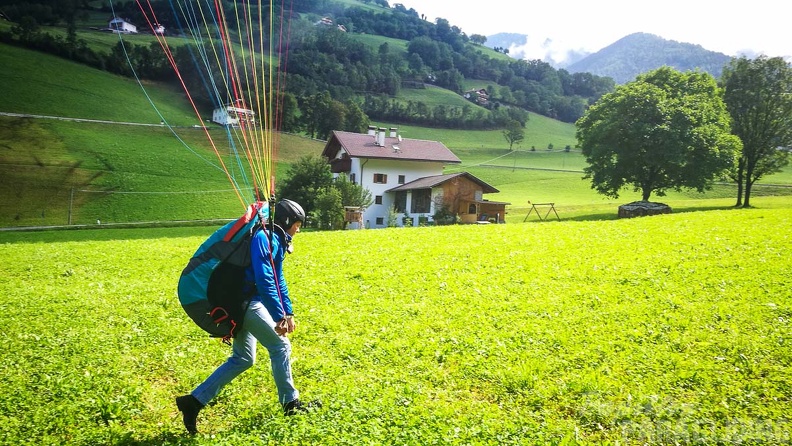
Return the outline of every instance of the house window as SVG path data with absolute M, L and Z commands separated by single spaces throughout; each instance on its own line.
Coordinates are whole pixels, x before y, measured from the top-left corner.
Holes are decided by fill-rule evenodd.
M 398 184 L 405 184 L 405 175 L 399 175 L 398 178 Z
M 350 181 L 352 184 L 356 184 L 356 173 L 350 173 L 349 177 Z
M 376 220 L 376 225 L 380 226 L 384 225 L 384 217 L 377 217 Z
M 413 190 L 412 192 L 411 213 L 429 213 L 431 205 L 431 189 L 419 189 L 417 190 Z
M 468 208 L 468 213 L 471 214 L 476 214 L 476 205 L 473 203 L 471 203 Z
M 395 197 L 394 206 L 397 213 L 405 213 L 407 208 L 406 204 L 407 202 L 407 191 L 399 191 L 395 193 Z
M 387 174 L 375 173 L 373 182 L 376 184 L 386 184 L 387 182 Z
M 378 195 L 376 196 L 375 197 L 375 204 L 379 205 L 383 204 L 383 197 L 379 195 Z

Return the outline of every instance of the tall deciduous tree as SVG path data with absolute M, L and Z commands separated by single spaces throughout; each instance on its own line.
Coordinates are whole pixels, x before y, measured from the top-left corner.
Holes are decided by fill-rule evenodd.
M 346 116 L 347 110 L 343 103 L 335 100 L 330 96 L 329 92 L 325 91 L 308 97 L 301 101 L 300 106 L 302 113 L 302 120 L 305 130 L 312 138 L 327 139 L 333 130 L 344 129 L 346 125 Z
M 510 151 L 513 150 L 513 146 L 515 143 L 519 143 L 524 140 L 524 131 L 523 127 L 521 123 L 515 120 L 510 120 L 503 131 L 503 135 L 509 144 Z
M 318 228 L 327 230 L 338 229 L 342 229 L 344 221 L 344 210 L 342 204 L 342 198 L 338 189 L 331 187 L 320 192 L 316 199 L 316 207 L 311 214 L 315 223 Z
M 760 178 L 779 171 L 789 162 L 789 154 L 779 148 L 792 146 L 792 68 L 781 57 L 771 58 L 762 56 L 752 61 L 744 57 L 733 59 L 723 72 L 721 82 L 725 92 L 724 99 L 732 118 L 732 132 L 742 140 L 743 146 L 733 178 L 738 186 L 736 206 L 749 206 L 752 186 Z
M 732 166 L 740 146 L 739 139 L 730 133 L 730 119 L 715 79 L 709 74 L 697 72 L 682 73 L 666 66 L 640 76 L 634 81 L 619 87 L 596 102 L 577 123 L 577 139 L 589 165 L 584 169 L 586 178 L 592 178 L 592 188 L 602 194 L 616 198 L 624 186 L 632 185 L 635 191 L 641 191 L 643 201 L 648 201 L 652 193 L 662 196 L 670 189 L 692 188 L 700 192 L 710 188 L 714 178 Z
M 276 191 L 278 198 L 285 198 L 293 200 L 301 204 L 306 213 L 310 215 L 317 207 L 317 197 L 324 191 L 332 187 L 333 179 L 329 163 L 323 158 L 319 156 L 306 156 L 299 159 L 289 167 L 284 180 L 278 187 Z
M 487 42 L 487 37 L 483 35 L 479 34 L 472 34 L 470 37 L 470 41 L 475 44 L 482 45 Z
M 346 108 L 345 125 L 343 130 L 357 133 L 361 133 L 365 132 L 370 123 L 368 116 L 363 111 L 359 104 L 352 100 L 350 100 L 345 103 Z
M 345 175 L 341 175 L 334 180 L 333 187 L 339 191 L 341 198 L 341 206 L 367 207 L 374 203 L 370 191 L 359 184 L 351 182 Z
M 277 191 L 279 198 L 287 198 L 299 202 L 310 217 L 309 225 L 323 229 L 343 229 L 344 211 L 344 206 L 368 207 L 373 202 L 370 191 L 342 176 L 333 179 L 329 164 L 326 159 L 318 156 L 306 156 L 301 158 L 290 167 L 283 182 Z

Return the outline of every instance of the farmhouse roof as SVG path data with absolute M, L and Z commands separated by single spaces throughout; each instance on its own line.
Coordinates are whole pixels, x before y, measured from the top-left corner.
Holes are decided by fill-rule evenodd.
M 385 136 L 383 146 L 378 145 L 375 136 L 367 134 L 339 131 L 334 130 L 324 149 L 322 155 L 330 159 L 334 159 L 339 151 L 343 148 L 350 157 L 384 159 L 408 161 L 427 161 L 447 163 L 461 163 L 460 159 L 441 142 L 415 139 Z
M 390 192 L 395 192 L 432 188 L 457 178 L 464 177 L 482 187 L 482 193 L 497 193 L 499 190 L 480 179 L 467 172 L 458 172 L 460 173 L 447 174 L 424 177 L 396 187 L 387 191 Z

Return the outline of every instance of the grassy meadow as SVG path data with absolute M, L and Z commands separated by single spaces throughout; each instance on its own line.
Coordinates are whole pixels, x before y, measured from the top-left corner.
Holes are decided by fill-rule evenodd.
M 145 84 L 146 91 L 155 102 L 159 114 L 149 101 L 138 83 L 134 80 L 93 69 L 56 57 L 0 43 L 0 65 L 4 67 L 0 72 L 0 81 L 7 93 L 0 96 L 0 112 L 139 123 L 158 124 L 164 119 L 172 125 L 185 126 L 201 124 L 190 107 L 182 91 L 178 91 L 155 84 Z
M 299 330 L 292 336 L 295 380 L 305 399 L 320 399 L 325 407 L 314 414 L 287 419 L 280 414 L 265 351 L 259 349 L 259 363 L 228 386 L 199 416 L 199 436 L 186 437 L 173 398 L 190 390 L 227 357 L 230 349 L 197 328 L 180 308 L 174 291 L 181 269 L 212 228 L 117 229 L 0 234 L 0 311 L 0 329 L 6 336 L 0 355 L 0 444 L 80 445 L 241 444 L 398 444 L 402 445 L 633 444 L 789 444 L 790 438 L 792 302 L 789 206 L 783 209 L 714 210 L 626 220 L 389 229 L 373 231 L 310 232 L 297 235 L 295 253 L 287 259 L 287 276 L 295 303 Z
M 122 125 L 0 117 L 0 142 L 3 146 L 0 159 L 0 227 L 66 225 L 70 220 L 72 225 L 92 224 L 98 220 L 105 223 L 116 223 L 233 218 L 244 210 L 203 130 L 191 128 L 141 127 Z M 276 175 L 283 178 L 290 162 L 304 155 L 321 152 L 322 144 L 302 137 L 282 135 Z M 244 185 L 241 168 L 230 154 L 225 129 L 213 128 L 211 134 L 221 158 L 233 179 Z

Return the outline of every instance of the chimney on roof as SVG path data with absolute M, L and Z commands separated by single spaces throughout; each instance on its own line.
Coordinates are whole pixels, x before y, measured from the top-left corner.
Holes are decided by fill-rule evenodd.
M 372 125 L 368 126 L 368 135 L 373 136 L 375 136 L 377 129 L 377 127 Z
M 395 127 L 391 127 L 390 130 L 390 137 L 392 138 L 396 138 L 397 136 L 397 128 Z
M 378 146 L 383 147 L 385 146 L 385 138 L 387 129 L 385 128 L 379 128 L 379 131 L 377 135 L 377 140 L 376 142 Z

